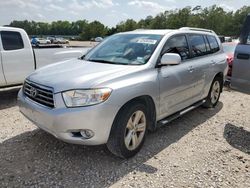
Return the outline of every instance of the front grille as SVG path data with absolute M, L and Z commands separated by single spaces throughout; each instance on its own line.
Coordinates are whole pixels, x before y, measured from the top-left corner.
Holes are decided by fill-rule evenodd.
M 53 93 L 53 89 L 51 88 L 46 87 L 42 86 L 39 85 L 31 82 L 25 81 L 23 88 L 24 93 L 27 97 L 36 102 L 42 105 L 46 106 L 50 108 L 54 108 L 55 107 L 54 104 Z

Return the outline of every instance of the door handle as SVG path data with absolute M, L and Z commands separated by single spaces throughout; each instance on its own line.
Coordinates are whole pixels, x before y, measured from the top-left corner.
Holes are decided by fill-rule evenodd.
M 248 54 L 240 53 L 238 54 L 237 55 L 237 59 L 248 60 L 250 57 L 250 55 Z

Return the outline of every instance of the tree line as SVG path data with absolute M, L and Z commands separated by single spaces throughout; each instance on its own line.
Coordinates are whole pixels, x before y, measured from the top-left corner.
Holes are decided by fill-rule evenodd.
M 115 33 L 133 30 L 141 28 L 144 29 L 176 29 L 182 27 L 196 27 L 210 29 L 214 30 L 217 34 L 221 35 L 230 36 L 237 36 L 240 34 L 240 30 L 247 14 L 250 13 L 250 6 L 245 6 L 241 8 L 234 12 L 225 10 L 221 7 L 214 5 L 210 7 L 201 8 L 201 6 L 191 7 L 187 7 L 180 9 L 171 10 L 159 13 L 155 16 L 148 16 L 144 19 L 137 21 L 130 19 L 121 22 L 114 27 L 110 28 L 98 21 L 90 22 L 86 20 L 79 20 L 74 22 L 64 21 L 55 21 L 50 23 L 30 21 L 26 20 L 22 21 L 12 21 L 9 26 L 22 28 L 26 30 L 29 35 L 77 35 L 82 40 L 89 40 L 96 37 L 102 36 L 102 37 L 111 35 Z

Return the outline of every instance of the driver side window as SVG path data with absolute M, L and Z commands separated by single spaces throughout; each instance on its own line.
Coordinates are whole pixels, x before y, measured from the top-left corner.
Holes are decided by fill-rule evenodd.
M 184 60 L 189 59 L 190 55 L 189 53 L 189 49 L 186 37 L 184 36 L 186 35 L 178 35 L 173 37 L 168 40 L 163 48 L 162 55 L 166 53 L 176 53 L 180 55 L 182 60 Z

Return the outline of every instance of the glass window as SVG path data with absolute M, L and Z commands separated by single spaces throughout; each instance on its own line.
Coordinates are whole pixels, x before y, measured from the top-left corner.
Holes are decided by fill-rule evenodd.
M 190 35 L 189 38 L 190 42 L 190 46 L 193 57 L 203 56 L 203 55 L 207 54 L 207 51 L 204 39 L 202 35 Z
M 162 35 L 146 34 L 117 34 L 109 37 L 97 46 L 86 55 L 84 59 L 90 61 L 101 63 L 119 64 L 128 65 L 139 65 L 147 63 L 154 51 L 162 37 Z
M 22 38 L 20 33 L 19 32 L 5 31 L 1 31 L 1 38 L 4 51 L 5 50 L 15 50 L 24 48 L 24 46 Z
M 250 44 L 250 31 L 247 38 L 247 44 Z
M 206 48 L 207 52 L 207 54 L 211 53 L 211 51 L 210 46 L 206 37 L 207 36 L 203 36 L 203 37 L 205 41 Z
M 249 14 L 246 18 L 246 19 L 241 30 L 241 33 L 239 38 L 240 44 L 244 44 L 249 45 L 250 43 L 250 16 Z
M 208 35 L 207 38 L 210 45 L 211 51 L 211 53 L 214 53 L 220 50 L 219 45 L 215 37 L 214 36 Z
M 167 41 L 163 49 L 162 54 L 167 53 L 176 53 L 180 55 L 182 60 L 188 59 L 190 57 L 189 54 L 189 50 L 186 38 L 184 35 L 179 35 L 171 38 Z

